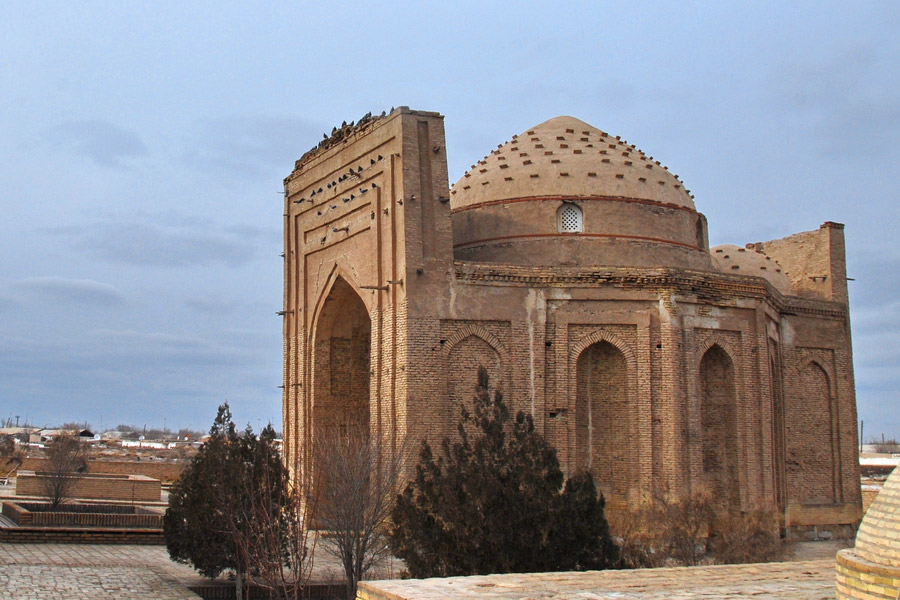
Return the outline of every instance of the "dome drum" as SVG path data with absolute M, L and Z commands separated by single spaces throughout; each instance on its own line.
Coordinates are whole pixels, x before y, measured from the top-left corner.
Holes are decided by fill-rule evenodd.
M 547 197 L 512 199 L 471 206 L 453 211 L 454 254 L 457 259 L 512 264 L 538 265 L 673 266 L 702 269 L 710 268 L 706 236 L 706 222 L 702 215 L 691 209 L 639 199 L 596 197 Z M 561 220 L 560 211 L 565 207 L 577 207 L 580 211 L 577 230 L 571 231 Z

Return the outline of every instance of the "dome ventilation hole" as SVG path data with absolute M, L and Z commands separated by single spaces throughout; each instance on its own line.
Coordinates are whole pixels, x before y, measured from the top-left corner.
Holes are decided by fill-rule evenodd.
M 574 204 L 566 203 L 559 208 L 557 215 L 557 224 L 559 233 L 579 233 L 583 231 L 583 217 L 581 208 Z

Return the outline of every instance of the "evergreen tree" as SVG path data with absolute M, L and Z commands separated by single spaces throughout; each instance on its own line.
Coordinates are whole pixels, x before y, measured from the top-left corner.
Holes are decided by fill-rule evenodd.
M 617 560 L 617 550 L 611 538 L 590 474 L 582 474 L 570 480 L 561 494 L 564 477 L 554 450 L 535 430 L 531 415 L 519 412 L 513 421 L 499 391 L 489 394 L 487 371 L 480 367 L 472 414 L 463 408 L 457 443 L 444 439 L 441 456 L 436 459 L 427 441 L 423 443 L 415 477 L 399 496 L 394 510 L 390 542 L 393 553 L 404 560 L 412 576 L 417 577 L 600 568 L 611 566 Z
M 619 549 L 613 541 L 604 513 L 605 502 L 602 496 L 598 497 L 592 476 L 585 471 L 568 479 L 562 494 L 558 496 L 554 513 L 554 529 L 550 538 L 548 554 L 557 560 L 554 570 L 597 570 L 615 567 L 619 559 Z
M 238 589 L 246 574 L 260 570 L 259 560 L 280 561 L 281 557 L 251 555 L 245 550 L 250 540 L 258 537 L 257 527 L 262 523 L 280 523 L 287 498 L 287 477 L 274 444 L 275 433 L 270 425 L 257 438 L 249 428 L 238 435 L 227 403 L 219 407 L 217 416 L 210 430 L 210 438 L 201 448 L 170 491 L 168 508 L 164 520 L 164 534 L 168 551 L 173 560 L 191 565 L 203 575 L 212 578 L 229 569 L 235 574 Z M 267 514 L 260 514 L 260 507 L 265 507 Z M 266 494 L 267 498 L 259 498 L 259 494 Z M 280 549 L 270 553 L 279 554 Z

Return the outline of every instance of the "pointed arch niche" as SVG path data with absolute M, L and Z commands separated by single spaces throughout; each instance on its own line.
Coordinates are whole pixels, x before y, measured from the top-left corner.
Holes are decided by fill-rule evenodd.
M 709 486 L 714 498 L 729 507 L 738 507 L 740 500 L 737 447 L 737 424 L 735 368 L 731 357 L 719 344 L 713 344 L 704 354 L 701 360 L 699 371 L 702 472 L 705 483 Z
M 838 500 L 835 453 L 833 394 L 831 380 L 827 372 L 817 361 L 807 362 L 799 374 L 799 388 L 803 397 L 792 399 L 788 440 L 788 473 L 790 480 L 789 492 L 791 501 L 809 505 L 833 504 Z
M 345 432 L 352 428 L 359 430 L 367 437 L 369 432 L 370 409 L 369 405 L 370 389 L 369 383 L 371 332 L 371 320 L 362 300 L 350 284 L 338 275 L 322 305 L 316 322 L 313 355 L 313 379 L 314 383 L 313 414 L 313 432 L 327 435 L 336 431 Z
M 579 354 L 575 367 L 576 381 L 575 432 L 576 466 L 578 470 L 588 470 L 593 476 L 597 487 L 607 498 L 622 499 L 626 496 L 631 474 L 629 425 L 632 417 L 629 413 L 629 391 L 628 362 L 624 353 L 610 341 L 600 340 L 589 345 Z
M 471 406 L 472 399 L 475 395 L 478 378 L 478 367 L 485 367 L 489 377 L 489 392 L 492 396 L 499 389 L 502 394 L 504 385 L 503 368 L 505 351 L 498 339 L 482 327 L 464 326 L 448 339 L 446 354 L 448 396 L 450 400 L 442 417 L 440 440 L 444 437 L 456 438 L 461 406 L 466 405 Z M 506 398 L 508 406 L 511 399 Z

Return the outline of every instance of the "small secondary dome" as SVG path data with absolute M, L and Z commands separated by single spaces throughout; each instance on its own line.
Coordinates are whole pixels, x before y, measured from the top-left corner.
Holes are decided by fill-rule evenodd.
M 711 253 L 714 263 L 720 271 L 740 275 L 749 275 L 762 277 L 769 281 L 781 294 L 792 294 L 793 290 L 790 280 L 784 273 L 779 263 L 758 250 L 744 248 L 734 245 L 721 245 L 711 249 Z
M 451 189 L 451 207 L 455 209 L 503 199 L 544 196 L 591 197 L 598 196 L 642 199 L 694 209 L 692 198 L 681 181 L 664 167 L 631 144 L 570 116 L 559 116 L 544 122 L 514 137 L 474 165 Z

